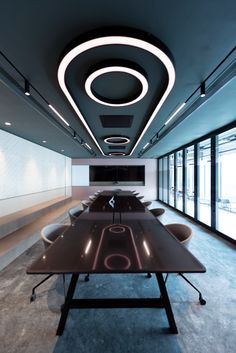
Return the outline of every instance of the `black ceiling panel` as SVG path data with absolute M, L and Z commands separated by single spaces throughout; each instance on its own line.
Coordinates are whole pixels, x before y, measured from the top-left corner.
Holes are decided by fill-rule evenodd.
M 108 148 L 111 150 L 125 150 L 126 146 L 109 146 Z
M 106 128 L 130 128 L 132 125 L 133 119 L 133 115 L 100 115 L 101 122 L 103 127 Z

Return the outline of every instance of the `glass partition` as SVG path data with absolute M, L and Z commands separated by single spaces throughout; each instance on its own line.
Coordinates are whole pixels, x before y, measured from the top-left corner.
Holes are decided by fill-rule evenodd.
M 162 159 L 163 158 L 159 159 L 159 166 L 158 164 L 159 170 L 159 198 L 162 202 L 163 198 L 163 183 L 162 170 L 163 172 L 162 163 Z
M 181 150 L 176 153 L 176 208 L 182 211 L 183 209 L 183 151 Z
M 198 219 L 202 222 L 210 226 L 211 224 L 211 141 L 212 140 L 208 139 L 203 141 L 198 144 L 198 177 L 199 175 L 198 182 Z
M 174 194 L 175 190 L 174 185 L 174 154 L 171 154 L 169 157 L 169 204 L 172 206 L 174 206 Z
M 167 203 L 168 201 L 168 157 L 164 157 L 163 160 L 163 201 Z
M 186 175 L 185 180 L 185 213 L 191 216 L 194 217 L 194 192 L 195 194 L 194 187 L 194 146 L 189 146 L 191 147 L 186 148 L 186 157 L 185 166 L 186 170 L 185 171 Z
M 236 241 L 236 124 L 231 124 L 226 127 L 205 136 L 183 147 L 164 156 L 159 159 L 159 199 L 164 202 L 210 227 L 214 231 L 218 231 L 232 240 Z
M 229 236 L 236 240 L 236 128 L 234 128 L 217 136 L 216 149 L 217 171 L 216 169 L 217 177 L 217 189 L 216 206 L 216 229 Z

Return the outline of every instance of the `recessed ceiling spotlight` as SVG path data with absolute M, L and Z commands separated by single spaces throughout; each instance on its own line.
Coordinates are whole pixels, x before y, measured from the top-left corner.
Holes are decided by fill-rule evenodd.
M 64 149 L 62 149 L 61 152 L 64 152 Z
M 130 142 L 130 139 L 126 137 L 122 136 L 111 136 L 106 138 L 105 137 L 104 142 L 111 145 L 122 145 L 126 144 Z
M 130 105 L 136 103 L 142 99 L 146 94 L 148 90 L 148 82 L 144 75 L 142 74 L 138 71 L 134 69 L 125 66 L 121 66 L 115 65 L 117 66 L 110 66 L 98 69 L 88 76 L 85 83 L 85 90 L 88 95 L 90 98 L 98 103 L 109 106 L 117 107 L 121 107 Z M 92 84 L 96 78 L 97 78 L 102 75 L 109 73 L 115 73 L 113 72 L 118 72 L 130 74 L 131 75 L 138 79 L 141 84 L 141 92 L 136 96 L 131 98 L 131 100 L 120 102 L 118 103 L 114 101 L 116 100 L 107 100 L 105 99 L 107 98 L 98 96 L 96 93 L 92 88 Z
M 45 140 L 42 141 L 44 144 L 48 142 Z
M 63 58 L 59 65 L 58 72 L 58 80 L 60 87 L 78 116 L 97 146 L 101 153 L 105 155 L 95 136 L 89 126 L 86 120 L 74 99 L 70 93 L 67 87 L 65 78 L 67 69 L 70 64 L 73 60 L 87 51 L 92 50 L 95 48 L 106 47 L 118 45 L 136 48 L 143 50 L 151 54 L 163 64 L 167 73 L 167 81 L 164 93 L 158 102 L 150 116 L 143 130 L 136 141 L 129 155 L 132 155 L 134 151 L 152 122 L 168 96 L 172 89 L 175 81 L 175 69 L 171 59 L 167 53 L 162 48 L 142 39 L 137 38 L 131 35 L 110 35 L 106 36 L 99 36 L 96 38 L 81 43 L 70 50 Z
M 9 122 L 8 122 L 3 123 L 7 126 L 11 126 L 12 124 Z
M 107 155 L 111 156 L 124 156 L 127 154 L 120 152 L 112 152 Z
M 30 88 L 29 81 L 27 80 L 25 80 L 25 87 L 24 91 L 25 95 L 30 96 Z
M 205 86 L 205 82 L 202 82 L 200 88 L 200 97 L 205 97 L 206 95 Z

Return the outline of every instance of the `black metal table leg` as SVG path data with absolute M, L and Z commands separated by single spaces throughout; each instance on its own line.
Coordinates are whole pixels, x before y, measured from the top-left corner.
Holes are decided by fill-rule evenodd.
M 78 279 L 79 275 L 77 274 L 73 274 L 71 279 L 70 283 L 66 297 L 65 302 L 63 306 L 61 315 L 57 330 L 57 335 L 62 335 L 63 333 L 67 318 L 73 297 L 76 286 Z
M 174 333 L 178 333 L 178 330 L 175 321 L 171 306 L 168 295 L 167 290 L 165 284 L 165 282 L 161 273 L 156 273 L 156 277 L 158 282 L 161 294 L 161 296 L 168 320 L 171 332 Z

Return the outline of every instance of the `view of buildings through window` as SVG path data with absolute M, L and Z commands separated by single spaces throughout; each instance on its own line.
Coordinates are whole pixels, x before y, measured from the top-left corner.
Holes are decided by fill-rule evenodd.
M 236 240 L 236 127 L 224 132 L 212 136 L 197 143 L 191 145 L 185 148 L 181 148 L 175 152 L 163 157 L 159 159 L 159 199 L 194 218 L 197 214 L 197 220 L 207 225 Z M 211 144 L 214 140 L 216 147 L 214 152 L 215 156 L 215 161 L 212 157 L 212 151 Z M 215 178 L 211 177 L 214 170 Z M 215 194 L 212 200 L 212 192 Z M 197 157 L 194 155 L 197 150 Z M 213 204 L 215 198 L 216 204 Z

